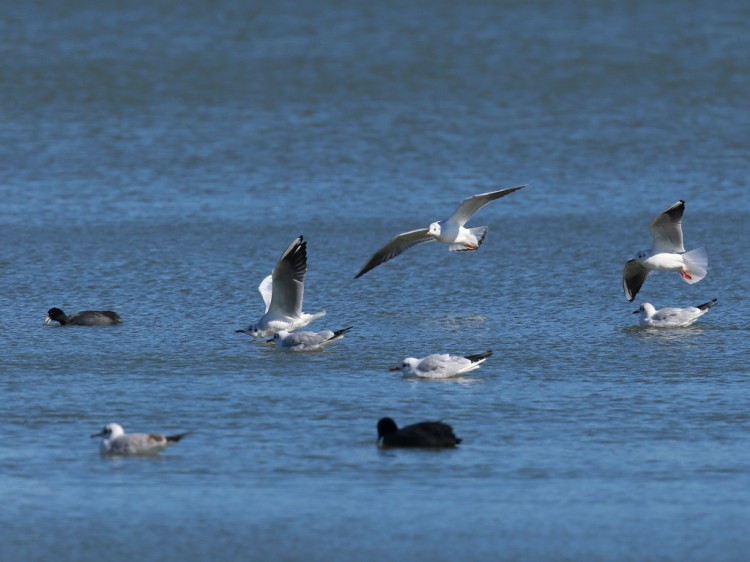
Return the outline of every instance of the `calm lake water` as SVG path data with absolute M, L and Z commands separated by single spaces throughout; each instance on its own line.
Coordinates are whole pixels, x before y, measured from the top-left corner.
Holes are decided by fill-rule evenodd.
M 166 1 L 143 3 L 47 2 L 5 3 L 0 14 L 0 305 L 4 313 L 0 341 L 0 560 L 124 561 L 129 560 L 621 560 L 746 561 L 750 550 L 750 342 L 749 304 L 750 4 L 744 1 L 448 2 L 219 2 L 208 5 Z M 257 320 L 263 309 L 257 286 L 299 233 L 309 240 L 305 311 L 327 310 L 314 329 L 355 327 L 345 339 L 322 353 L 281 353 L 234 330 Z M 676 274 L 656 273 L 632 304 L 625 301 L 620 278 L 624 261 L 650 244 L 649 222 L 678 198 L 688 201 L 683 223 L 687 248 L 706 247 L 710 273 L 700 284 L 686 285 Z M 437 244 L 419 247 L 353 281 L 368 257 L 392 236 L 447 216 L 470 194 L 529 182 L 530 186 L 482 209 L 470 224 L 491 227 L 480 251 L 453 255 Z M 378 450 L 374 424 L 386 414 L 401 424 L 443 418 L 465 441 L 450 451 Z M 133 432 L 192 433 L 158 458 L 106 459 L 88 436 L 113 420 Z M 481 369 L 457 381 L 409 380 L 386 369 L 405 357 L 440 352 L 465 354 L 494 350 Z M 720 304 L 689 329 L 639 330 L 633 310 L 647 300 L 658 307 L 695 305 L 717 297 Z M 125 322 L 112 328 L 44 327 L 45 312 L 54 305 L 65 310 L 114 309 Z

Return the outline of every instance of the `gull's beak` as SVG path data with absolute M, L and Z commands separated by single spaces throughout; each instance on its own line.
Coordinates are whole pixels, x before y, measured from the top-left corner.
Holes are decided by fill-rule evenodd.
M 640 310 L 636 310 L 631 313 L 636 314 L 640 313 Z
M 91 434 L 90 437 L 93 438 L 99 437 L 103 436 L 103 432 L 99 432 L 97 433 Z
M 272 343 L 274 342 L 274 338 L 270 338 L 270 339 L 265 340 L 265 343 Z
M 401 371 L 400 366 L 392 366 L 387 370 L 392 371 Z
M 245 333 L 245 330 L 243 329 L 239 329 L 234 331 L 236 332 L 234 333 Z

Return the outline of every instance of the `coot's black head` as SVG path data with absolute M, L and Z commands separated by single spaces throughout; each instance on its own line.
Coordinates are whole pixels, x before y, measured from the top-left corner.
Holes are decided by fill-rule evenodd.
M 60 309 L 55 307 L 48 310 L 48 318 L 53 321 L 64 322 L 66 318 L 65 313 Z
M 395 433 L 398 431 L 398 427 L 393 419 L 389 417 L 385 417 L 380 419 L 377 425 L 378 436 L 381 437 L 387 436 Z

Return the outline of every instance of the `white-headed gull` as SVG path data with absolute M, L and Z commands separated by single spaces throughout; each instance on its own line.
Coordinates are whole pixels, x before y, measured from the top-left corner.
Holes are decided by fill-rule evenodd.
M 640 305 L 639 309 L 633 312 L 635 314 L 640 314 L 639 325 L 646 327 L 685 327 L 689 326 L 708 311 L 712 307 L 718 303 L 717 298 L 695 307 L 677 308 L 665 308 L 657 310 L 651 303 L 644 303 Z
M 428 421 L 412 424 L 399 429 L 393 419 L 389 417 L 384 417 L 378 421 L 377 427 L 378 437 L 377 443 L 379 447 L 417 447 L 436 448 L 453 447 L 462 442 L 461 438 L 456 437 L 451 426 L 439 421 Z
M 344 334 L 353 328 L 351 326 L 335 331 L 326 330 L 317 332 L 304 331 L 302 332 L 289 332 L 285 330 L 279 331 L 273 336 L 273 340 L 276 350 L 303 351 L 319 351 L 324 349 L 333 343 L 343 338 Z
M 623 271 L 623 288 L 627 299 L 632 302 L 651 271 L 676 271 L 688 283 L 696 283 L 704 278 L 707 272 L 708 258 L 704 248 L 699 248 L 686 252 L 684 248 L 681 223 L 685 208 L 685 200 L 679 200 L 654 219 L 650 226 L 653 239 L 653 248 L 639 251 L 634 258 L 627 261 Z
M 489 228 L 485 226 L 465 229 L 464 224 L 482 207 L 488 203 L 505 196 L 527 186 L 523 185 L 515 187 L 476 195 L 466 198 L 454 213 L 448 219 L 434 222 L 427 228 L 410 231 L 398 235 L 377 251 L 373 255 L 356 276 L 358 278 L 377 266 L 397 256 L 411 247 L 421 243 L 435 240 L 449 244 L 449 251 L 471 251 L 476 250 L 481 246 Z
M 282 255 L 271 274 L 262 281 L 258 289 L 263 299 L 265 307 L 264 315 L 260 318 L 258 322 L 236 332 L 246 333 L 255 337 L 269 337 L 282 330 L 291 331 L 300 328 L 325 315 L 325 311 L 321 311 L 315 314 L 309 314 L 302 312 L 304 292 L 304 279 L 307 267 L 306 241 L 300 236 L 289 245 Z
M 152 455 L 159 452 L 182 439 L 186 433 L 169 436 L 157 434 L 144 434 L 140 433 L 126 434 L 121 426 L 116 423 L 108 423 L 102 431 L 91 435 L 92 438 L 101 437 L 100 449 L 102 454 L 115 455 Z
M 62 325 L 95 326 L 114 325 L 122 322 L 121 318 L 116 312 L 110 311 L 92 311 L 88 310 L 75 313 L 67 316 L 61 309 L 55 307 L 48 310 L 44 323 L 49 324 L 55 321 Z
M 442 379 L 461 375 L 479 368 L 486 359 L 493 354 L 489 350 L 479 354 L 466 356 L 446 354 L 434 354 L 421 358 L 406 357 L 400 365 L 389 367 L 391 371 L 400 371 L 406 375 L 423 378 Z

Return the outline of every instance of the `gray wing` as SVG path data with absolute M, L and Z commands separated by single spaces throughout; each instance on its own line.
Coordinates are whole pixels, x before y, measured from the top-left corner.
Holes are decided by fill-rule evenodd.
M 138 433 L 134 434 L 129 434 L 119 437 L 111 442 L 110 454 L 146 454 L 159 451 L 165 447 L 167 443 L 164 436 L 156 434 L 143 434 Z
M 685 204 L 684 200 L 679 200 L 653 220 L 650 226 L 653 239 L 653 250 L 659 252 L 668 252 L 673 253 L 685 251 L 683 243 L 683 237 L 681 223 L 685 208 Z
M 272 273 L 272 297 L 268 312 L 273 316 L 284 316 L 299 317 L 302 311 L 304 288 L 304 281 L 307 265 L 306 243 L 301 235 L 291 243 L 278 262 Z
M 327 331 L 315 332 L 292 332 L 285 338 L 284 342 L 286 346 L 292 347 L 301 345 L 305 347 L 310 347 L 317 346 L 324 342 L 333 336 L 333 332 L 326 330 Z
M 700 311 L 696 308 L 686 308 L 682 309 L 678 308 L 665 308 L 658 311 L 652 316 L 652 320 L 663 323 L 680 323 L 688 321 L 694 317 Z
M 273 291 L 272 287 L 273 281 L 273 275 L 271 274 L 264 279 L 258 287 L 260 293 L 264 303 L 264 314 L 269 310 L 272 299 Z
M 453 214 L 447 221 L 453 223 L 463 226 L 481 207 L 490 202 L 503 197 L 509 194 L 526 187 L 526 185 L 475 195 L 465 199 Z
M 623 288 L 628 301 L 632 302 L 649 274 L 649 270 L 643 267 L 637 260 L 631 259 L 626 262 L 623 272 Z
M 413 246 L 425 242 L 433 241 L 435 239 L 428 234 L 428 228 L 411 231 L 397 235 L 375 253 L 354 278 L 358 278 L 379 265 L 397 256 Z
M 458 366 L 454 364 L 454 360 L 460 358 L 447 354 L 434 354 L 426 357 L 421 360 L 417 367 L 417 370 L 425 374 L 439 374 L 448 375 L 453 374 L 458 371 Z

